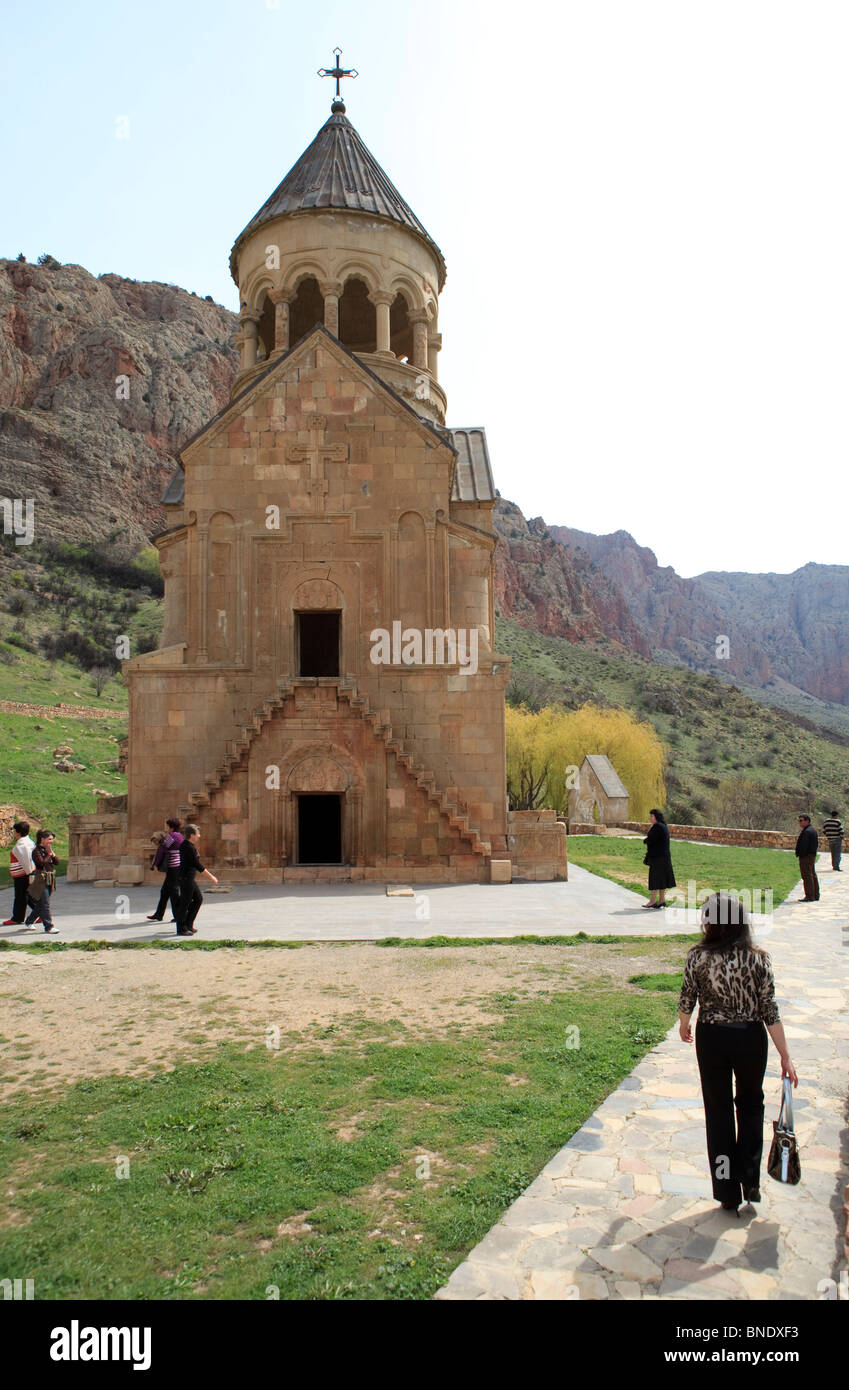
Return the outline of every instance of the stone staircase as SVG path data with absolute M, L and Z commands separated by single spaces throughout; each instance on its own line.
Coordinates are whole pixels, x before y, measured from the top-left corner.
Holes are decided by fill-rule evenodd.
M 301 678 L 283 677 L 278 680 L 276 691 L 257 708 L 237 739 L 228 741 L 227 752 L 217 770 L 204 781 L 203 787 L 178 808 L 183 820 L 194 820 L 199 809 L 209 805 L 211 798 L 241 763 L 255 739 L 266 724 L 294 694 L 296 688 L 335 685 L 339 700 L 346 700 L 351 710 L 366 722 L 396 760 L 461 837 L 470 844 L 473 852 L 484 858 L 491 858 L 491 845 L 471 822 L 467 811 L 453 789 L 444 790 L 438 786 L 434 772 L 425 768 L 393 732 L 388 710 L 372 710 L 367 696 L 359 694 L 354 678 L 348 676 L 329 678 Z

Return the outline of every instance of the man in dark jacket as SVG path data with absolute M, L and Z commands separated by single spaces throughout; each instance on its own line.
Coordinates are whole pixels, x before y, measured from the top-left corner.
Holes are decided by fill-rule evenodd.
M 806 902 L 819 901 L 820 889 L 815 867 L 819 844 L 817 832 L 811 824 L 811 818 L 805 814 L 798 817 L 800 830 L 795 849 L 795 853 L 799 860 L 799 868 L 803 883 L 805 896 L 799 901 Z

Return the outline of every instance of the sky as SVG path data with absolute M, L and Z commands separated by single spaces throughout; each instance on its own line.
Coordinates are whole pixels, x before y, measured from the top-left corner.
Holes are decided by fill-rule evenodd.
M 844 0 L 529 0 L 519 5 L 487 0 L 328 0 L 320 6 L 277 0 L 148 0 L 142 5 L 46 0 L 27 12 L 0 0 L 5 42 L 0 57 L 0 256 L 51 254 L 92 271 L 176 284 L 238 309 L 227 261 L 232 243 L 328 117 L 334 84 L 315 75 L 341 46 L 343 65 L 359 70 L 343 91 L 350 120 L 445 254 L 449 276 L 440 301 L 440 374 L 453 426 L 485 425 L 497 488 L 529 516 L 599 534 L 625 530 L 686 577 L 709 570 L 789 571 L 809 562 L 849 564 L 845 503 L 849 334 L 849 189 L 845 158 L 849 117 L 849 9 Z

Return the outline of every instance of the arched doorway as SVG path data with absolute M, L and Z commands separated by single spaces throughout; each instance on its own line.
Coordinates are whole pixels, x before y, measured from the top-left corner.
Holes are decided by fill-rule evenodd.
M 298 759 L 288 774 L 283 796 L 284 805 L 283 826 L 285 860 L 293 867 L 338 866 L 357 863 L 360 852 L 362 778 L 346 753 L 334 746 L 328 752 L 313 750 Z

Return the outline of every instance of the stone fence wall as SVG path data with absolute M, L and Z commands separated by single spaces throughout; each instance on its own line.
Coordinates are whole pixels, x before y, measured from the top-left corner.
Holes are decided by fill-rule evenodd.
M 789 832 L 721 827 L 669 824 L 668 828 L 672 839 L 682 839 L 731 846 L 770 848 L 794 850 L 799 832 Z M 614 823 L 609 827 L 593 823 L 570 823 L 569 834 L 604 834 L 608 828 L 624 829 L 645 835 L 650 827 L 649 822 L 622 821 Z M 819 834 L 820 851 L 829 848 L 826 836 Z
M 67 717 L 90 719 L 98 719 L 127 718 L 128 712 L 122 709 L 102 709 L 88 706 L 64 704 L 62 703 L 51 705 L 29 704 L 5 700 L 0 700 L 0 712 L 48 718 Z

